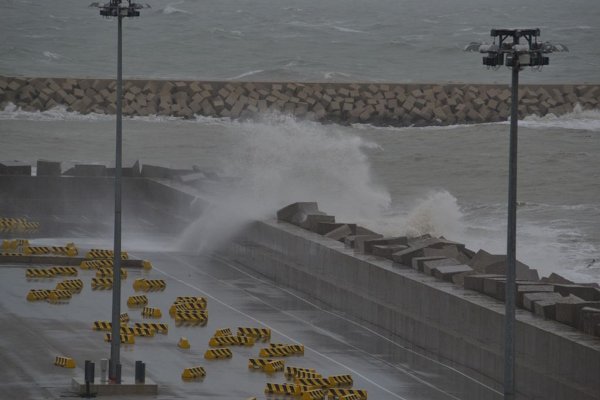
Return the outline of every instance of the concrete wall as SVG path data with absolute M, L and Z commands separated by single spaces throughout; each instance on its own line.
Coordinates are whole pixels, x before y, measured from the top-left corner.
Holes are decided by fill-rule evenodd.
M 249 118 L 268 111 L 277 111 L 309 119 L 326 122 L 351 123 L 355 122 L 398 126 L 493 122 L 507 119 L 510 112 L 510 91 L 507 85 L 459 84 L 423 84 L 248 82 L 214 82 L 151 80 L 127 80 L 124 85 L 124 115 L 166 115 L 189 118 L 199 115 L 214 117 Z M 10 102 L 28 111 L 44 110 L 60 105 L 65 105 L 69 111 L 115 114 L 116 85 L 114 80 L 5 77 L 0 75 L 0 109 Z M 543 115 L 550 113 L 558 115 L 570 112 L 578 102 L 584 108 L 598 108 L 600 101 L 600 85 L 522 85 L 520 92 L 520 116 L 532 114 Z
M 436 279 L 381 258 L 355 254 L 341 243 L 291 225 L 274 221 L 254 222 L 227 251 L 229 257 L 281 284 L 304 292 L 339 310 L 388 330 L 449 364 L 462 366 L 481 379 L 491 381 L 490 386 L 500 392 L 503 379 L 503 303 L 479 294 Z M 562 324 L 538 318 L 525 311 L 517 310 L 516 339 L 518 399 L 600 399 L 600 341 Z M 497 392 L 476 386 L 465 398 L 480 399 L 501 397 Z

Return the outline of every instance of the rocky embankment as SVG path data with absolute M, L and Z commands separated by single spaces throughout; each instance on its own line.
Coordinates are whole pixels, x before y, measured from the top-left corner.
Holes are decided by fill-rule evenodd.
M 446 125 L 503 121 L 510 115 L 510 90 L 508 85 L 459 84 L 306 83 L 280 82 L 213 82 L 166 80 L 125 80 L 123 98 L 123 115 L 132 116 L 162 115 L 189 118 L 200 116 L 240 119 L 252 118 L 264 112 L 279 112 L 317 121 L 343 123 L 364 123 L 399 126 Z M 36 78 L 0 76 L 0 109 L 11 103 L 27 111 L 42 111 L 58 106 L 83 114 L 92 113 L 115 114 L 116 86 L 115 80 L 99 79 Z M 520 89 L 519 116 L 535 114 L 541 116 L 548 114 L 561 115 L 572 111 L 577 103 L 585 109 L 599 108 L 600 99 L 600 85 L 570 85 L 522 85 Z

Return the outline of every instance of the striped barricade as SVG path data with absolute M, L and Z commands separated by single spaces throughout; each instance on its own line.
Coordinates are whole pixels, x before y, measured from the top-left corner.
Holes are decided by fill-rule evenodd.
M 264 366 L 269 363 L 275 360 L 270 359 L 265 359 L 261 358 L 257 359 L 251 358 L 248 361 L 248 368 L 251 369 L 263 369 Z
M 73 257 L 78 255 L 78 251 L 75 247 L 67 246 L 51 246 L 50 249 L 50 253 L 54 254 L 55 255 L 62 255 L 66 256 Z
M 141 313 L 143 317 L 152 318 L 160 318 L 162 317 L 162 313 L 160 309 L 159 308 L 151 307 L 144 307 Z
M 303 345 L 293 344 L 282 344 L 272 343 L 268 345 L 272 348 L 287 348 L 293 354 L 304 354 L 304 347 Z
M 177 325 L 187 324 L 188 325 L 199 325 L 197 324 L 204 325 L 207 321 L 208 315 L 206 311 L 177 311 L 175 315 L 175 320 Z
M 29 246 L 29 241 L 26 239 L 15 239 L 11 240 L 3 240 L 2 245 L 2 249 L 5 250 L 12 250 L 16 251 L 20 249 L 22 249 Z
M 123 344 L 135 344 L 135 336 L 132 334 L 120 334 L 120 343 Z M 104 336 L 104 341 L 107 342 L 111 342 L 112 340 L 112 334 L 107 332 Z
M 30 268 L 26 269 L 26 278 L 32 278 L 34 279 L 39 278 L 52 278 L 56 275 L 55 274 L 54 270 L 50 268 L 50 269 L 33 268 Z
M 284 373 L 286 377 L 286 378 L 291 379 L 295 378 L 298 372 L 301 371 L 316 373 L 316 370 L 311 368 L 304 368 L 300 367 L 286 366 L 285 369 Z
M 292 355 L 292 354 L 289 349 L 282 347 L 278 347 L 280 348 L 264 348 L 260 349 L 259 354 L 260 357 L 286 357 Z
M 177 311 L 201 311 L 206 310 L 206 306 L 205 304 L 197 303 L 183 303 L 179 304 L 174 304 L 170 307 L 169 312 L 169 313 L 173 318 Z
M 55 360 L 54 365 L 57 366 L 65 368 L 73 368 L 77 367 L 75 362 L 72 358 L 68 357 L 60 356 L 56 356 Z
M 338 400 L 361 400 L 361 396 L 357 394 L 347 394 L 349 395 L 345 395 L 338 398 Z
M 113 283 L 113 279 L 111 278 L 92 278 L 91 281 L 91 285 L 92 289 L 104 289 L 108 290 L 112 289 Z
M 271 373 L 277 372 L 279 371 L 283 371 L 283 370 L 285 366 L 285 362 L 282 360 L 270 360 L 269 362 L 265 364 L 262 368 L 264 372 Z
M 31 289 L 28 293 L 26 297 L 27 301 L 34 301 L 47 300 L 50 290 L 43 290 Z
M 123 313 L 121 314 L 120 315 L 120 322 L 123 323 L 128 323 L 130 320 L 130 318 L 128 314 L 127 313 Z
M 28 246 L 23 249 L 23 253 L 26 255 L 41 255 L 50 254 L 51 250 L 50 247 L 46 246 Z
M 7 252 L 0 252 L 0 256 L 5 257 L 9 257 L 22 256 L 22 254 L 21 253 Z
M 114 263 L 112 259 L 103 259 L 99 260 L 85 260 L 81 262 L 80 267 L 82 269 L 88 270 L 95 269 L 108 268 L 112 268 L 114 267 Z
M 100 278 L 104 278 L 108 277 L 113 278 L 114 276 L 114 271 L 113 267 L 103 267 L 99 268 L 96 268 L 96 277 Z M 126 279 L 128 275 L 127 269 L 121 268 L 121 279 Z
M 120 329 L 120 333 L 123 334 L 130 334 L 135 336 L 146 337 L 154 337 L 156 332 L 154 329 L 152 329 L 133 327 L 121 326 Z
M 307 371 L 299 370 L 300 371 L 296 371 L 296 374 L 294 378 L 306 379 L 311 378 L 323 378 L 323 376 L 319 373 L 311 371 Z
M 112 326 L 112 323 L 108 321 L 94 321 L 92 325 L 92 329 L 94 330 L 103 331 L 110 331 Z
M 252 346 L 254 343 L 254 339 L 242 336 L 221 336 L 217 337 L 212 337 L 209 341 L 209 346 L 214 347 L 228 346 L 232 345 L 245 346 Z
M 137 322 L 133 324 L 135 328 L 145 329 L 149 329 L 153 330 L 158 333 L 163 334 L 168 334 L 168 324 L 164 323 L 141 323 Z
M 57 302 L 71 299 L 72 295 L 71 291 L 67 290 L 50 290 L 48 294 L 47 301 L 52 302 Z
M 63 266 L 58 266 L 50 268 L 50 270 L 54 271 L 55 275 L 68 276 L 76 276 L 78 275 L 78 271 L 75 267 Z
M 144 270 L 148 270 L 152 269 L 152 263 L 150 261 L 146 260 L 142 260 L 142 267 Z
M 296 390 L 295 385 L 283 383 L 283 384 L 270 383 L 266 383 L 266 386 L 264 392 L 267 394 L 277 394 L 292 395 L 296 395 Z
M 85 258 L 90 259 L 114 259 L 114 252 L 113 250 L 101 249 L 92 249 L 86 253 Z M 123 251 L 121 253 L 121 260 L 125 260 L 129 259 L 128 253 Z
M 136 296 L 132 296 L 128 297 L 127 304 L 130 307 L 137 307 L 146 306 L 148 303 L 148 298 L 144 295 L 138 295 Z
M 326 388 L 330 387 L 329 380 L 325 378 L 296 378 L 295 381 L 296 384 L 301 385 L 310 386 L 320 388 Z
M 232 336 L 232 333 L 230 328 L 225 328 L 221 329 L 217 329 L 214 334 L 213 337 L 228 336 Z
M 163 291 L 166 287 L 166 282 L 161 279 L 148 279 L 142 278 L 140 279 L 136 279 L 133 283 L 133 289 L 136 291 L 146 291 L 144 292 L 153 291 Z
M 83 281 L 80 279 L 73 279 L 71 280 L 65 280 L 57 283 L 56 287 L 54 288 L 57 290 L 68 290 L 72 292 L 73 293 L 80 293 L 83 288 Z
M 330 376 L 327 378 L 329 382 L 329 386 L 331 387 L 340 386 L 352 386 L 353 384 L 353 380 L 352 376 L 348 374 L 343 374 L 345 375 L 336 375 Z
M 332 388 L 328 388 L 328 397 L 331 399 L 340 399 L 344 397 L 342 396 L 347 396 L 352 395 L 359 396 L 360 400 L 367 400 L 367 391 L 360 389 L 352 389 Z
M 314 390 L 303 391 L 301 395 L 301 400 L 322 400 L 325 398 L 326 392 L 322 389 L 312 389 Z
M 211 360 L 216 359 L 225 359 L 232 358 L 233 354 L 231 350 L 227 348 L 221 348 L 217 349 L 209 349 L 205 351 L 204 358 L 207 359 Z
M 181 377 L 185 380 L 189 380 L 194 379 L 201 378 L 206 376 L 205 368 L 198 366 L 195 367 L 185 368 L 182 373 Z
M 178 296 L 174 302 L 173 304 L 194 303 L 204 304 L 204 308 L 206 308 L 207 301 L 206 298 L 199 296 Z
M 256 340 L 261 340 L 266 341 L 271 338 L 271 330 L 268 328 L 258 328 L 242 327 L 238 327 L 237 335 L 241 336 L 252 337 Z

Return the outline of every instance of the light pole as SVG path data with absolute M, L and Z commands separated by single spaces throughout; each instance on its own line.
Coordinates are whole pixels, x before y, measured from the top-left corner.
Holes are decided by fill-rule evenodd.
M 111 330 L 111 350 L 109 366 L 109 380 L 113 383 L 121 384 L 120 343 L 120 315 L 121 293 L 121 208 L 122 178 L 122 19 L 126 17 L 136 17 L 140 15 L 139 9 L 143 7 L 128 0 L 126 4 L 121 0 L 111 0 L 110 2 L 102 5 L 95 3 L 91 4 L 100 8 L 100 15 L 108 18 L 117 16 L 118 26 L 117 75 L 116 100 L 116 144 L 115 167 L 115 204 L 114 227 L 114 263 Z
M 505 335 L 504 358 L 504 399 L 511 400 L 515 399 L 515 325 L 516 279 L 516 227 L 517 191 L 518 99 L 519 72 L 524 67 L 540 68 L 549 64 L 549 58 L 543 54 L 558 51 L 569 51 L 564 45 L 553 45 L 547 42 L 539 44 L 537 40 L 540 34 L 540 29 L 491 29 L 491 35 L 494 39 L 493 45 L 472 43 L 464 49 L 470 51 L 476 50 L 487 55 L 483 57 L 483 64 L 489 67 L 498 68 L 504 64 L 512 69 L 510 137 L 509 142 L 509 173 L 508 196 L 507 247 L 507 267 L 505 291 Z M 508 41 L 511 37 L 512 42 Z

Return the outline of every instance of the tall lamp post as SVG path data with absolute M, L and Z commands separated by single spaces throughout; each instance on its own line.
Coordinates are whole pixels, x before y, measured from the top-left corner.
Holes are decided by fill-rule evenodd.
M 100 7 L 100 15 L 108 18 L 116 16 L 118 23 L 117 79 L 116 112 L 116 144 L 115 167 L 115 204 L 114 227 L 114 267 L 111 328 L 111 349 L 109 367 L 109 380 L 113 383 L 121 384 L 120 343 L 120 316 L 121 294 L 121 213 L 122 173 L 122 22 L 123 18 L 139 17 L 139 9 L 144 7 L 129 0 L 112 0 L 105 4 L 92 3 L 92 6 Z
M 493 44 L 486 44 L 472 43 L 465 48 L 466 51 L 477 51 L 486 54 L 483 58 L 483 65 L 494 68 L 504 65 L 512 69 L 509 156 L 508 212 L 507 235 L 507 267 L 505 297 L 505 336 L 504 359 L 504 399 L 513 400 L 515 396 L 515 311 L 516 285 L 516 227 L 517 193 L 518 95 L 519 73 L 524 67 L 540 68 L 549 64 L 549 58 L 543 55 L 556 51 L 569 51 L 564 45 L 554 45 L 548 42 L 538 43 L 540 29 L 491 29 L 491 35 L 494 39 Z

